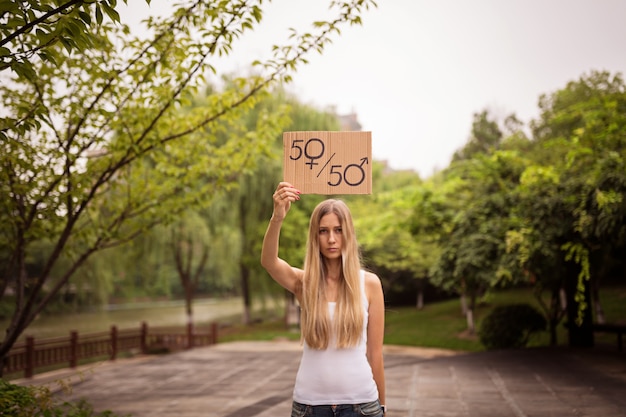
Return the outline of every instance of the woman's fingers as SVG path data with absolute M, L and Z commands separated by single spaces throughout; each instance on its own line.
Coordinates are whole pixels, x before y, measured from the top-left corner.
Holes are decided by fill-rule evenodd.
M 282 202 L 293 202 L 299 200 L 301 192 L 295 188 L 290 184 L 285 182 L 281 182 L 277 188 L 273 196 L 275 201 L 279 203 Z

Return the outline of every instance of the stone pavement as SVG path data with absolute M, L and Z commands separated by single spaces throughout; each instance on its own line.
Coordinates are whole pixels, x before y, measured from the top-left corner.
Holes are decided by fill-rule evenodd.
M 626 354 L 613 351 L 538 348 L 516 351 L 461 353 L 432 349 L 408 348 L 385 346 L 388 417 L 626 417 Z M 299 343 L 277 341 L 273 342 L 240 342 L 226 343 L 160 356 L 146 356 L 109 362 L 72 371 L 66 370 L 37 376 L 33 379 L 16 383 L 47 384 L 53 389 L 60 382 L 71 387 L 71 393 L 58 392 L 65 399 L 87 398 L 98 411 L 109 409 L 120 415 L 131 414 L 136 417 L 269 417 L 290 415 L 292 389 L 301 353 Z

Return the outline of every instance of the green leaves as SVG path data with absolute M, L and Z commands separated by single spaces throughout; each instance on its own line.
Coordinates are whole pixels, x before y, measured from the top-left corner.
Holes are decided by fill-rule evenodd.
M 0 205 L 0 222 L 7 244 L 1 247 L 0 258 L 14 261 L 0 263 L 0 295 L 8 283 L 7 277 L 19 276 L 17 292 L 22 294 L 28 278 L 26 265 L 35 244 L 45 238 L 51 242 L 38 265 L 38 273 L 27 296 L 15 313 L 14 322 L 0 351 L 4 351 L 93 253 L 124 243 L 160 224 L 168 224 L 186 210 L 208 207 L 221 193 L 235 188 L 242 177 L 252 172 L 284 126 L 284 114 L 277 110 L 260 113 L 254 124 L 247 124 L 247 113 L 269 89 L 290 78 L 306 61 L 305 56 L 331 41 L 331 34 L 323 29 L 299 38 L 294 46 L 279 47 L 256 76 L 229 79 L 222 89 L 209 89 L 206 97 L 197 92 L 206 87 L 204 76 L 215 70 L 216 57 L 231 53 L 235 40 L 249 32 L 262 18 L 262 1 L 237 0 L 214 2 L 183 1 L 176 4 L 172 14 L 147 20 L 148 39 L 134 37 L 127 26 L 120 24 L 116 0 L 48 2 L 0 0 L 4 19 L 0 31 L 0 68 L 7 81 L 0 86 L 4 118 L 0 119 L 0 175 L 3 199 Z M 348 2 L 331 24 L 334 28 L 353 21 L 366 2 Z M 54 270 L 63 260 L 65 268 Z
M 56 43 L 60 42 L 67 54 L 84 51 L 93 47 L 94 33 L 94 26 L 100 26 L 104 21 L 102 12 L 104 12 L 112 22 L 119 22 L 120 18 L 115 9 L 117 2 L 113 0 L 93 1 L 81 1 L 69 0 L 61 3 L 41 2 L 32 0 L 24 1 L 2 0 L 0 7 L 3 23 L 0 29 L 1 38 L 0 43 L 0 71 L 9 70 L 21 77 L 31 78 L 35 76 L 32 58 L 35 54 L 45 61 L 56 63 L 54 48 Z

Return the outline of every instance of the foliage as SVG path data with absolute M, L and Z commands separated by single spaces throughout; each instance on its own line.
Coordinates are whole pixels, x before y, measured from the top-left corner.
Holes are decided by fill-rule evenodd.
M 522 303 L 509 305 L 499 306 L 495 307 L 483 321 L 480 328 L 479 335 L 481 343 L 488 349 L 496 349 L 519 348 L 526 346 L 531 335 L 536 332 L 542 331 L 546 329 L 546 319 L 542 314 L 528 304 Z
M 127 27 L 96 18 L 94 28 L 69 22 L 67 28 L 81 40 L 73 48 L 64 47 L 65 31 L 59 34 L 59 43 L 46 44 L 44 60 L 26 57 L 37 76 L 29 76 L 13 67 L 14 72 L 4 72 L 0 92 L 4 112 L 0 122 L 0 191 L 4 197 L 0 203 L 0 261 L 0 297 L 10 285 L 17 296 L 13 317 L 0 348 L 1 359 L 20 334 L 67 283 L 74 274 L 96 252 L 124 243 L 162 223 L 167 224 L 188 208 L 206 207 L 222 192 L 237 186 L 240 176 L 254 169 L 256 155 L 265 152 L 281 129 L 281 114 L 264 113 L 250 131 L 242 128 L 238 120 L 272 86 L 290 80 L 293 73 L 305 63 L 308 54 L 322 51 L 344 24 L 360 24 L 362 12 L 375 4 L 369 0 L 332 3 L 336 18 L 315 24 L 311 33 L 293 34 L 290 44 L 274 47 L 272 59 L 257 64 L 257 75 L 232 80 L 221 89 L 210 91 L 202 105 L 189 110 L 188 106 L 206 82 L 205 77 L 217 69 L 212 65 L 217 57 L 227 55 L 236 39 L 251 31 L 262 18 L 261 1 L 202 2 L 188 1 L 178 2 L 172 14 L 146 22 L 151 35 L 146 39 L 135 38 Z M 30 22 L 40 12 L 34 2 L 6 2 L 9 15 L 26 11 Z M 26 269 L 33 257 L 33 244 L 46 239 L 48 251 L 37 261 L 38 273 L 31 276 Z M 38 37 L 22 44 L 31 49 L 39 48 Z M 69 19 L 90 20 L 78 10 Z M 17 18 L 13 27 L 28 27 L 25 19 Z M 67 261 L 66 267 L 55 270 L 63 258 Z M 101 8 L 116 2 L 98 2 Z M 36 36 L 36 32 L 24 31 L 24 36 Z
M 406 222 L 408 213 L 412 210 L 411 198 L 415 192 L 414 187 L 421 182 L 418 175 L 414 173 L 410 176 L 406 173 L 395 173 L 381 174 L 377 179 L 378 187 L 389 187 L 389 191 L 377 191 L 372 198 L 365 201 L 357 200 L 351 203 L 357 229 L 360 233 L 359 241 L 370 263 L 393 274 L 405 272 L 409 273 L 413 276 L 423 275 L 424 269 L 423 262 L 419 262 L 425 253 L 417 248 L 418 242 L 411 237 Z M 384 207 L 387 209 L 380 212 L 379 207 Z
M 497 122 L 493 120 L 489 120 L 489 113 L 486 109 L 479 113 L 474 113 L 471 136 L 463 147 L 454 153 L 452 160 L 455 161 L 471 159 L 476 156 L 482 154 L 484 155 L 492 153 L 499 148 L 503 138 L 503 134 Z
M 379 191 L 366 202 L 357 201 L 353 210 L 355 218 L 355 222 L 366 266 L 374 271 L 381 277 L 385 289 L 386 299 L 390 302 L 400 302 L 407 297 L 407 289 L 421 288 L 420 281 L 427 277 L 430 266 L 438 254 L 435 243 L 430 235 L 413 236 L 410 231 L 410 220 L 416 197 L 416 186 L 422 182 L 417 174 L 404 172 L 394 173 L 381 173 L 376 180 L 380 188 L 388 188 L 388 191 Z M 419 298 L 418 294 L 412 294 L 412 300 Z
M 624 270 L 624 262 L 616 258 L 626 247 L 626 171 L 625 158 L 626 124 L 623 112 L 626 108 L 626 94 L 621 75 L 611 75 L 605 72 L 593 72 L 567 84 L 565 88 L 540 98 L 540 117 L 531 123 L 532 138 L 527 138 L 513 114 L 499 127 L 486 111 L 475 115 L 472 134 L 465 147 L 458 151 L 449 167 L 435 178 L 439 183 L 429 194 L 421 193 L 426 199 L 418 200 L 412 215 L 412 232 L 415 240 L 431 234 L 437 237 L 440 255 L 431 268 L 430 282 L 473 298 L 495 287 L 532 283 L 550 326 L 552 343 L 556 344 L 556 327 L 567 312 L 569 320 L 578 324 L 573 329 L 590 335 L 590 294 L 597 293 L 600 281 Z M 544 291 L 550 295 L 548 301 L 543 297 Z
M 18 1 L 6 0 L 1 3 L 0 26 L 0 72 L 9 69 L 19 76 L 27 78 L 36 78 L 37 74 L 35 61 L 40 60 L 55 63 L 59 54 L 79 53 L 94 47 L 97 41 L 92 35 L 104 21 L 120 22 L 120 16 L 116 10 L 117 0 L 83 1 L 72 0 L 62 1 Z M 151 0 L 145 0 L 149 4 Z
M 468 294 L 473 300 L 485 289 L 492 278 L 494 246 L 498 238 L 489 234 L 495 230 L 487 223 L 491 218 L 489 211 L 494 211 L 504 204 L 491 202 L 487 200 L 500 197 L 495 191 L 500 187 L 493 172 L 498 170 L 497 158 L 489 155 L 498 147 L 502 135 L 495 122 L 489 120 L 487 111 L 475 116 L 471 137 L 463 151 L 458 152 L 448 169 L 431 179 L 416 196 L 410 219 L 410 230 L 415 239 L 422 239 L 426 236 L 431 243 L 436 245 L 433 251 L 437 255 L 428 263 L 428 278 L 431 283 L 447 291 L 452 291 L 458 294 Z M 502 217 L 500 213 L 496 213 L 493 222 Z
M 101 412 L 95 412 L 90 404 L 84 400 L 80 400 L 76 402 L 61 402 L 55 398 L 49 388 L 42 386 L 21 386 L 10 383 L 4 379 L 0 379 L 0 408 L 3 416 L 10 417 L 37 417 L 41 416 L 50 417 L 114 417 L 118 415 L 108 410 Z
M 440 256 L 432 265 L 430 279 L 432 283 L 461 295 L 466 303 L 463 310 L 467 314 L 469 331 L 474 331 L 475 326 L 473 313 L 478 298 L 494 287 L 510 285 L 519 282 L 514 270 L 507 263 L 508 259 L 505 243 L 505 236 L 511 221 L 509 213 L 515 202 L 509 190 L 515 186 L 524 167 L 524 161 L 516 152 L 499 150 L 486 154 L 478 154 L 473 159 L 457 161 L 451 165 L 445 175 L 449 179 L 455 197 L 446 200 L 445 218 L 437 220 L 443 223 L 448 233 L 439 235 Z
M 541 117 L 531 124 L 534 137 L 532 160 L 525 169 L 517 189 L 518 205 L 513 211 L 518 225 L 507 232 L 508 249 L 530 275 L 540 291 L 546 288 L 552 295 L 550 304 L 544 306 L 554 339 L 556 325 L 562 316 L 559 298 L 561 290 L 566 290 L 568 320 L 577 325 L 571 327 L 572 331 L 586 334 L 586 340 L 591 340 L 591 289 L 596 292 L 601 280 L 609 278 L 611 268 L 605 267 L 615 263 L 623 265 L 623 261 L 617 261 L 616 254 L 626 248 L 626 164 L 626 121 L 622 112 L 626 107 L 626 91 L 620 74 L 613 76 L 605 72 L 593 72 L 569 83 L 564 89 L 540 98 Z

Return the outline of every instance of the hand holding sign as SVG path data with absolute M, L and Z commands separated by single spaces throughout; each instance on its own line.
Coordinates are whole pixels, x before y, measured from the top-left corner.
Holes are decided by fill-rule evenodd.
M 372 181 L 371 172 L 371 132 L 345 132 L 311 131 L 309 132 L 287 132 L 283 133 L 284 151 L 284 162 L 283 166 L 284 180 L 292 184 L 304 193 L 313 194 L 370 194 Z

